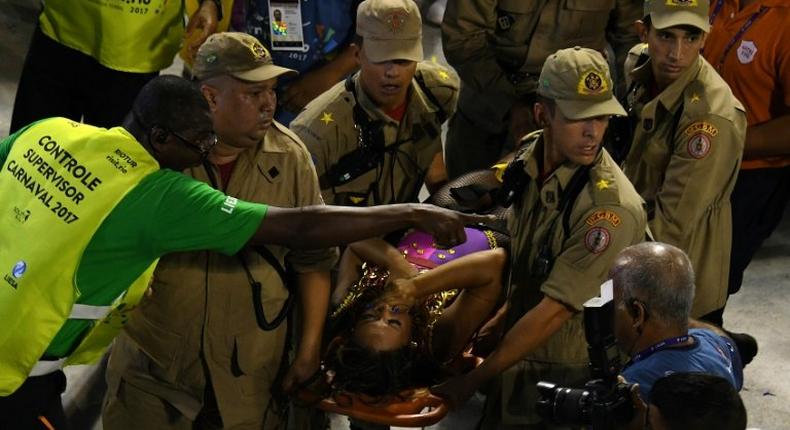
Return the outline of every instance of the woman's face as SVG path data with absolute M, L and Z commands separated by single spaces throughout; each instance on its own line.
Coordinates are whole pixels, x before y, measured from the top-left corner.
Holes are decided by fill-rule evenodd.
M 409 312 L 411 308 L 406 302 L 391 299 L 387 301 L 379 300 L 365 307 L 354 327 L 353 338 L 360 345 L 375 351 L 391 351 L 399 349 L 407 345 L 411 339 L 412 325 L 412 319 Z

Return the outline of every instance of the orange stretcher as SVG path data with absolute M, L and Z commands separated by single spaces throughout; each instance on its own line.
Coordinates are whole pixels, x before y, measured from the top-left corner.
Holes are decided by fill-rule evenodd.
M 428 387 L 423 387 L 405 390 L 396 395 L 386 397 L 382 399 L 372 398 L 363 394 L 343 392 L 335 393 L 325 397 L 308 387 L 300 389 L 296 396 L 300 403 L 309 404 L 322 410 L 347 416 L 357 420 L 373 424 L 403 427 L 425 427 L 435 424 L 447 415 L 449 407 L 442 398 L 431 393 Z M 482 363 L 482 358 L 465 353 L 454 361 L 451 367 L 460 371 L 459 373 L 468 371 Z

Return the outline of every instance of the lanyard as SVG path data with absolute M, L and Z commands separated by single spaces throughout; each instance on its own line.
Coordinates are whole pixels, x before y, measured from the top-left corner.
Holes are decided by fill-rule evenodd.
M 663 350 L 672 346 L 684 343 L 688 341 L 690 337 L 689 335 L 683 335 L 678 337 L 670 338 L 666 339 L 659 342 L 640 352 L 633 357 L 630 364 L 633 364 L 637 362 L 645 359 L 655 353 L 659 351 Z
M 723 65 L 726 57 L 734 45 L 753 24 L 768 8 L 761 5 L 757 12 L 753 13 L 727 44 L 716 65 L 717 71 L 721 71 Z M 715 19 L 721 10 L 724 2 L 724 0 L 718 0 L 716 5 L 710 16 L 709 23 L 712 25 Z

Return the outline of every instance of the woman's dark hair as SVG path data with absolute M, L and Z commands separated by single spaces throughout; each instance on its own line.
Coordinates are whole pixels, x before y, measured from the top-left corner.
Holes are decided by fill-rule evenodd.
M 337 339 L 330 347 L 324 361 L 327 370 L 334 372 L 332 385 L 335 390 L 360 393 L 376 397 L 395 394 L 407 388 L 431 384 L 440 373 L 439 366 L 434 364 L 429 352 L 428 311 L 425 306 L 415 306 L 410 313 L 412 320 L 411 342 L 403 348 L 391 351 L 375 351 L 361 345 L 353 339 L 353 329 L 368 304 L 376 302 L 386 291 L 386 270 L 373 266 L 368 266 L 360 280 L 368 281 L 362 290 L 361 295 L 329 324 L 330 339 Z
M 443 373 L 430 357 L 418 348 L 411 345 L 392 351 L 374 351 L 357 343 L 353 338 L 349 337 L 337 348 L 326 357 L 325 362 L 327 369 L 334 372 L 332 383 L 333 390 L 344 392 L 361 393 L 376 398 L 394 395 L 406 389 L 432 385 L 439 381 Z

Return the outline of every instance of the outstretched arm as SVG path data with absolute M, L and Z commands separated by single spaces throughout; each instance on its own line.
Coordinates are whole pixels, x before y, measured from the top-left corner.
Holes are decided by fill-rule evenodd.
M 474 253 L 440 266 L 413 279 L 417 289 L 424 295 L 457 288 L 462 291 L 452 304 L 442 314 L 433 329 L 432 344 L 433 357 L 441 362 L 445 362 L 457 356 L 468 343 L 473 334 L 491 314 L 495 307 L 501 294 L 503 269 L 507 260 L 507 252 L 501 248 Z
M 509 330 L 500 344 L 481 365 L 467 374 L 456 377 L 431 389 L 436 393 L 447 399 L 453 408 L 460 406 L 484 383 L 513 365 L 520 360 L 528 353 L 546 342 L 574 313 L 563 304 L 546 295 L 541 302 L 529 311 Z
M 417 270 L 403 258 L 398 249 L 378 237 L 356 242 L 349 245 L 344 252 L 339 265 L 338 276 L 334 292 L 332 294 L 332 302 L 336 305 L 340 303 L 347 294 L 349 289 L 360 278 L 360 269 L 363 262 L 368 262 L 377 266 L 387 268 L 390 272 L 393 279 L 413 276 L 417 274 Z
M 331 247 L 385 234 L 391 231 L 409 227 L 416 227 L 434 236 L 439 244 L 450 246 L 456 245 L 465 241 L 464 224 L 493 223 L 493 217 L 488 216 L 464 214 L 426 204 L 397 204 L 362 208 L 339 206 L 311 206 L 295 208 L 282 208 L 270 206 L 257 231 L 249 241 L 248 245 L 274 244 L 296 249 L 310 249 Z

